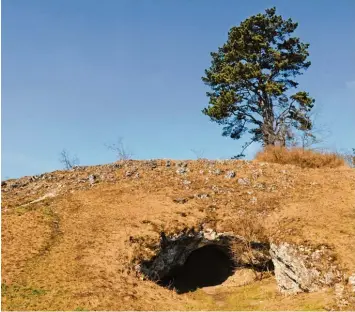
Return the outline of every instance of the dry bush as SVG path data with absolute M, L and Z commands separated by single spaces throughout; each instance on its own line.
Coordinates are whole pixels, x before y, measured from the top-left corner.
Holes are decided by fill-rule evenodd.
M 71 157 L 69 153 L 66 149 L 63 149 L 60 154 L 60 156 L 59 160 L 64 166 L 66 170 L 69 170 L 79 165 L 80 162 L 78 157 L 76 156 Z
M 355 168 L 355 147 L 354 149 L 353 147 L 352 152 L 343 152 L 339 153 L 339 156 L 342 157 L 349 167 L 354 168 Z
M 105 144 L 107 148 L 108 149 L 116 153 L 117 160 L 129 161 L 128 160 L 132 159 L 133 155 L 133 153 L 127 149 L 123 143 L 123 138 L 121 137 L 119 137 L 117 141 L 117 143 L 111 144 Z
M 304 168 L 319 168 L 326 167 L 333 168 L 342 166 L 346 165 L 344 159 L 335 153 L 313 151 L 300 148 L 288 148 L 277 146 L 267 146 L 261 151 L 256 155 L 255 159 L 258 161 L 274 163 L 285 164 L 292 164 Z
M 235 262 L 242 266 L 248 267 L 253 270 L 256 279 L 262 279 L 270 268 L 269 243 L 269 239 L 267 235 L 266 230 L 262 224 L 255 217 L 244 215 L 236 220 L 233 232 L 241 238 L 231 242 L 230 251 Z

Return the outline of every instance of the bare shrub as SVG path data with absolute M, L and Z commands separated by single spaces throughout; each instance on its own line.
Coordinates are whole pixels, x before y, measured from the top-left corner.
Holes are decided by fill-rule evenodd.
M 335 153 L 317 151 L 307 150 L 300 148 L 295 147 L 293 148 L 287 148 L 279 146 L 267 146 L 261 151 L 257 154 L 255 159 L 258 161 L 274 163 L 285 164 L 291 164 L 305 168 L 319 168 L 326 167 L 333 168 L 345 165 L 345 161 L 342 157 Z
M 352 148 L 352 152 L 343 152 L 338 155 L 343 158 L 346 163 L 352 168 L 355 168 L 355 148 Z
M 309 116 L 309 120 L 307 122 L 305 128 L 306 130 L 294 133 L 289 146 L 296 147 L 298 146 L 304 149 L 311 149 L 313 150 L 321 148 L 319 144 L 323 143 L 327 141 L 331 134 L 330 128 L 325 124 L 319 124 L 317 120 L 321 118 L 319 112 L 311 112 Z
M 117 160 L 127 160 L 132 159 L 133 153 L 127 149 L 123 143 L 123 138 L 121 137 L 119 137 L 117 141 L 117 143 L 111 144 L 106 144 L 106 147 L 110 150 L 114 152 L 115 152 Z
M 71 157 L 69 153 L 66 149 L 63 149 L 60 154 L 59 162 L 63 164 L 65 169 L 68 170 L 72 169 L 73 167 L 78 166 L 80 162 L 78 157 L 75 155 Z
M 270 258 L 268 254 L 269 246 L 269 239 L 265 227 L 255 218 L 250 215 L 244 215 L 236 220 L 233 232 L 242 238 L 233 242 L 230 247 L 230 250 L 233 256 L 235 262 L 252 268 L 256 279 L 262 279 L 269 270 L 270 262 Z M 255 248 L 257 244 L 259 248 Z
M 205 152 L 204 149 L 191 149 L 191 152 L 194 153 L 195 157 L 198 159 L 203 159 L 204 157 Z

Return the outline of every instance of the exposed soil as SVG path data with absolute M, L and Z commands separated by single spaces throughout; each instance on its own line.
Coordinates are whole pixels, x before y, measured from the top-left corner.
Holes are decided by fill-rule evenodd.
M 6 181 L 2 188 L 2 309 L 7 310 L 234 310 L 317 310 L 334 307 L 336 302 L 334 289 L 325 289 L 319 292 L 294 295 L 286 297 L 278 292 L 273 274 L 255 275 L 255 280 L 246 272 L 245 282 L 236 281 L 228 268 L 227 259 L 213 248 L 195 250 L 175 284 L 182 294 L 143 278 L 134 271 L 134 265 L 140 261 L 151 259 L 159 249 L 160 233 L 174 234 L 189 228 L 211 228 L 219 232 L 230 232 L 255 240 L 264 235 L 272 240 L 308 245 L 326 244 L 334 253 L 334 262 L 348 275 L 355 272 L 355 170 L 344 167 L 332 169 L 301 169 L 295 166 L 239 161 L 212 162 L 203 160 L 187 162 L 187 167 L 176 166 L 174 160 L 168 168 L 164 159 L 155 163 L 138 161 L 77 169 L 73 171 L 58 171 L 33 178 L 29 177 Z M 232 169 L 237 176 L 230 178 L 224 176 Z M 95 183 L 91 183 L 88 178 L 90 174 L 96 175 Z M 212 263 L 227 263 L 212 270 Z M 186 275 L 195 277 L 186 283 Z

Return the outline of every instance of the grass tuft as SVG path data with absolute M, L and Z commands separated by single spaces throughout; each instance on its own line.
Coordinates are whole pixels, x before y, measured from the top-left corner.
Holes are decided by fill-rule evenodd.
M 256 155 L 255 159 L 258 161 L 273 163 L 284 164 L 290 164 L 298 166 L 302 168 L 334 168 L 342 166 L 345 166 L 345 162 L 342 157 L 335 153 L 322 152 L 318 152 L 310 150 L 305 150 L 301 148 L 288 148 L 277 146 L 267 146 L 261 151 Z

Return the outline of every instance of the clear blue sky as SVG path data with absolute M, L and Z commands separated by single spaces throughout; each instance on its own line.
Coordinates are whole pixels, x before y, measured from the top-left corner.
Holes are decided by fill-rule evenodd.
M 173 0 L 136 1 L 130 0 L 2 0 L 2 178 L 36 174 L 61 168 L 57 155 L 64 148 L 78 156 L 82 165 L 114 162 L 115 155 L 104 147 L 104 143 L 113 143 L 120 135 L 137 159 L 164 158 L 182 159 L 195 158 L 190 149 L 204 149 L 206 158 L 228 158 L 238 153 L 244 141 L 235 141 L 221 136 L 221 128 L 200 112 L 209 103 L 205 93 L 207 89 L 200 79 L 211 62 L 209 53 L 225 42 L 229 29 L 251 15 L 263 12 L 265 8 L 276 6 L 279 14 L 299 22 L 297 33 L 303 41 L 310 43 L 310 58 L 313 66 L 300 78 L 301 88 L 307 91 L 316 99 L 319 122 L 328 126 L 332 132 L 325 147 L 336 149 L 350 149 L 355 143 L 355 0 L 332 1 L 324 0 L 281 1 L 265 0 L 261 1 Z M 248 158 L 252 157 L 258 147 L 254 146 L 248 151 Z

